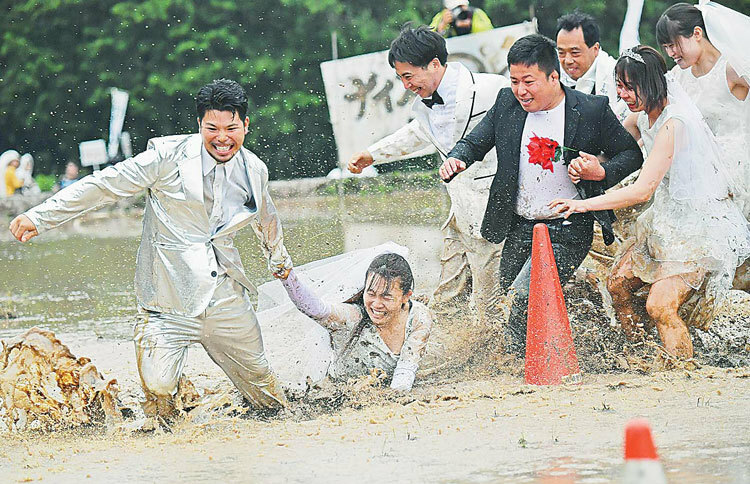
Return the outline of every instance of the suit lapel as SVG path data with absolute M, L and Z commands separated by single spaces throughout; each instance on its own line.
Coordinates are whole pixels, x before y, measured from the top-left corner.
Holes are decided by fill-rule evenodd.
M 182 182 L 183 188 L 187 201 L 199 204 L 202 209 L 194 212 L 203 219 L 206 230 L 208 228 L 208 214 L 206 213 L 203 192 L 203 179 L 201 154 L 202 140 L 200 134 L 195 134 L 188 138 L 184 146 L 184 155 L 178 161 L 178 168 Z
M 576 95 L 573 90 L 563 86 L 565 93 L 565 122 L 564 139 L 563 146 L 571 148 L 575 148 L 575 144 L 574 142 L 580 118 L 580 114 L 577 108 L 578 101 Z M 577 151 L 569 151 L 565 150 L 563 154 L 564 160 L 568 163 L 578 156 Z
M 245 171 L 252 193 L 250 194 L 255 204 L 254 210 L 260 210 L 263 202 L 262 182 L 260 173 L 256 170 L 252 169 L 253 165 L 250 151 L 243 147 L 241 151 L 243 159 Z M 251 210 L 253 209 L 248 206 Z
M 203 204 L 203 180 L 201 156 L 202 138 L 197 134 L 192 136 L 185 142 L 184 155 L 178 162 L 178 166 L 181 178 L 183 181 L 183 188 L 187 198 L 199 201 Z
M 475 104 L 476 92 L 476 85 L 472 74 L 464 65 L 459 64 L 458 82 L 456 89 L 456 102 L 455 113 L 456 123 L 452 139 L 456 142 L 462 138 L 470 131 L 469 127 L 474 113 L 473 112 Z
M 512 106 L 507 114 L 507 122 L 501 123 L 500 126 L 507 127 L 507 136 L 503 137 L 504 143 L 504 147 L 503 152 L 508 153 L 506 164 L 506 168 L 511 175 L 513 180 L 517 183 L 519 168 L 521 144 L 527 113 L 520 105 L 517 100 L 513 99 Z

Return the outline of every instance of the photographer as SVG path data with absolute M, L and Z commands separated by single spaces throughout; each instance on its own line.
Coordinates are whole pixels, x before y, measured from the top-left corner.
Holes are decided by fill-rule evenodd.
M 494 28 L 490 19 L 484 11 L 478 8 L 470 7 L 468 0 L 443 0 L 444 9 L 433 17 L 430 27 L 435 30 L 444 37 L 450 37 L 486 31 Z

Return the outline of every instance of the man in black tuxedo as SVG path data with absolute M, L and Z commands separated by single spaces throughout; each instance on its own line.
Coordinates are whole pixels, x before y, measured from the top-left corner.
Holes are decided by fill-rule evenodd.
M 516 292 L 507 329 L 509 350 L 521 356 L 525 353 L 526 315 L 530 277 L 530 259 L 533 225 L 544 222 L 548 227 L 561 283 L 565 284 L 585 258 L 592 244 L 594 219 L 600 223 L 606 244 L 614 241 L 611 225 L 615 215 L 610 211 L 575 214 L 566 221 L 547 205 L 556 198 L 587 198 L 598 195 L 641 167 L 643 160 L 638 144 L 622 126 L 610 108 L 606 97 L 585 94 L 569 89 L 560 83 L 560 69 L 555 44 L 548 38 L 535 34 L 520 38 L 508 51 L 511 87 L 501 90 L 494 105 L 480 123 L 452 149 L 438 172 L 446 182 L 495 147 L 498 160 L 498 169 L 494 177 L 481 229 L 482 236 L 494 244 L 505 241 L 499 272 L 500 286 Z M 557 143 L 562 151 L 562 157 L 550 159 L 549 153 Z M 601 163 L 597 157 L 601 153 L 608 161 Z M 544 146 L 550 146 L 544 156 Z

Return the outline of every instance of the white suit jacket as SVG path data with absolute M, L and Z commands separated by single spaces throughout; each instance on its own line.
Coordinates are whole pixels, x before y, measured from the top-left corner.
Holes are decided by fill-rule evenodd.
M 411 109 L 415 119 L 397 131 L 375 143 L 368 148 L 376 164 L 385 163 L 407 158 L 423 149 L 433 146 L 444 160 L 457 141 L 470 132 L 494 104 L 500 89 L 509 85 L 509 79 L 499 75 L 472 72 L 459 63 L 459 70 L 455 112 L 456 123 L 451 146 L 442 147 L 430 129 L 429 116 L 431 110 L 422 103 L 420 98 L 416 98 Z M 497 159 L 495 150 L 490 150 L 481 163 L 475 163 L 468 169 L 457 176 L 447 187 L 451 200 L 451 211 L 444 227 L 454 216 L 458 227 L 461 232 L 474 238 L 484 240 L 481 236 L 480 230 L 487 203 L 492 176 L 477 180 L 473 178 L 495 174 L 497 167 Z
M 138 304 L 148 310 L 194 317 L 204 311 L 212 297 L 217 281 L 218 257 L 227 274 L 254 294 L 255 288 L 245 275 L 237 249 L 233 245 L 233 238 L 237 230 L 250 223 L 261 242 L 261 246 L 272 270 L 291 267 L 291 261 L 283 244 L 282 227 L 268 192 L 268 173 L 265 164 L 249 150 L 242 148 L 237 159 L 245 168 L 233 172 L 247 176 L 253 194 L 238 213 L 233 214 L 230 222 L 212 234 L 203 197 L 203 181 L 201 157 L 202 138 L 199 134 L 171 136 L 151 139 L 145 152 L 82 179 L 25 213 L 41 232 L 57 226 L 75 217 L 146 189 L 147 193 L 142 236 L 137 258 L 135 288 Z

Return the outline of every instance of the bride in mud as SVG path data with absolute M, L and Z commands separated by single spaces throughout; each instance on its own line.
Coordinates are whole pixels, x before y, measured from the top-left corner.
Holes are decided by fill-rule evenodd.
M 633 113 L 623 123 L 635 138 L 643 141 L 648 156 L 635 183 L 600 196 L 584 200 L 555 200 L 549 205 L 565 216 L 589 211 L 624 208 L 653 199 L 653 203 L 635 222 L 634 237 L 625 244 L 608 280 L 608 286 L 618 318 L 627 336 L 632 340 L 640 336 L 641 316 L 633 308 L 634 291 L 650 283 L 645 309 L 655 324 L 666 351 L 673 356 L 688 358 L 693 357 L 693 347 L 687 327 L 678 311 L 695 289 L 704 291 L 699 313 L 702 320 L 709 321 L 715 307 L 730 288 L 736 268 L 750 255 L 750 233 L 742 213 L 729 195 L 733 188 L 720 163 L 720 149 L 698 110 L 679 85 L 668 75 L 664 59 L 654 48 L 640 45 L 623 53 L 615 68 L 618 94 Z
M 363 291 L 351 302 L 335 302 L 322 299 L 291 270 L 282 283 L 291 300 L 300 311 L 328 330 L 333 348 L 333 357 L 326 372 L 331 378 L 342 380 L 369 374 L 374 370 L 381 369 L 391 378 L 390 388 L 407 392 L 412 387 L 420 361 L 425 352 L 432 325 L 431 311 L 422 303 L 411 300 L 413 285 L 413 275 L 408 262 L 400 254 L 386 253 L 374 257 L 366 272 Z

